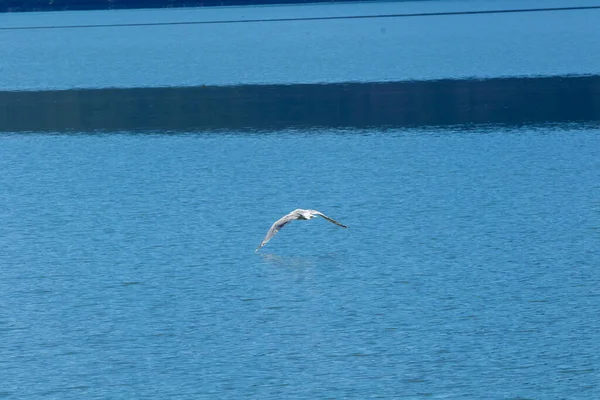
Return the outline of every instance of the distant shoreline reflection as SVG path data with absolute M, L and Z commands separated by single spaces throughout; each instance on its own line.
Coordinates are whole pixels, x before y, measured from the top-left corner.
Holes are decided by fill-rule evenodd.
M 182 87 L 82 89 L 47 91 L 0 91 L 0 132 L 171 131 L 270 131 L 286 129 L 327 128 L 353 129 L 459 125 L 466 124 L 505 124 L 509 125 L 600 121 L 600 76 L 560 76 L 546 77 L 499 78 L 479 80 L 452 80 L 358 83 Z

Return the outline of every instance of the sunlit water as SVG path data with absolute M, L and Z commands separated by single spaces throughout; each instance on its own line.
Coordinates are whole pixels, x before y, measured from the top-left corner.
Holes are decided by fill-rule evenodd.
M 552 99 L 559 91 L 552 83 L 532 92 L 525 79 L 512 88 L 540 102 L 523 108 L 524 115 L 499 111 L 510 96 L 502 84 L 485 86 L 485 93 L 459 86 L 427 85 L 402 104 L 439 106 L 415 112 L 442 115 L 415 121 L 460 121 L 489 113 L 498 125 L 464 125 L 407 129 L 378 127 L 375 109 L 394 110 L 380 95 L 364 93 L 382 103 L 362 103 L 359 95 L 344 105 L 357 118 L 346 118 L 335 103 L 313 103 L 309 95 L 282 105 L 280 114 L 243 113 L 235 96 L 220 98 L 220 118 L 228 118 L 223 105 L 230 98 L 232 121 L 255 121 L 257 125 L 209 132 L 185 121 L 197 106 L 177 97 L 186 91 L 164 91 L 179 104 L 148 112 L 163 96 L 124 101 L 121 114 L 109 107 L 122 91 L 84 104 L 79 92 L 8 97 L 0 122 L 0 397 L 15 399 L 183 399 L 248 398 L 265 399 L 366 398 L 535 399 L 600 399 L 600 251 L 600 139 L 594 87 L 564 92 L 584 94 L 552 119 Z M 583 11 L 441 17 L 40 30 L 0 30 L 0 90 L 183 86 L 292 83 L 361 82 L 511 76 L 599 75 L 600 69 L 599 11 Z M 401 12 L 455 11 L 520 6 L 527 2 L 433 1 L 246 8 L 0 15 L 0 28 L 25 26 L 184 21 L 268 17 L 279 18 Z M 295 208 L 316 208 L 350 227 L 344 230 L 322 219 L 294 222 L 284 228 L 258 255 L 253 252 L 273 222 Z M 305 110 L 324 112 L 323 104 L 339 112 L 326 124 L 350 127 L 278 130 L 270 126 L 306 126 L 314 119 Z M 38 129 L 5 129 L 28 112 L 27 97 L 40 104 Z M 570 115 L 576 123 L 526 125 L 523 121 L 563 121 Z M 591 5 L 593 1 L 565 2 L 552 0 L 546 6 Z M 98 118 L 100 133 L 76 128 Z M 151 126 L 185 127 L 184 133 Z M 49 103 L 59 111 L 48 117 Z M 110 126 L 134 127 L 118 132 Z
M 511 76 L 586 74 L 600 74 L 600 35 L 598 31 L 600 9 L 576 11 L 336 20 L 90 28 L 70 29 L 0 30 L 0 90 L 69 89 L 75 87 L 135 87 L 258 84 L 267 83 L 320 83 L 358 81 L 384 81 Z M 91 25 L 179 22 L 318 17 L 527 8 L 600 5 L 599 0 L 481 1 L 427 1 L 251 7 L 111 11 L 15 14 L 0 15 L 0 27 Z
M 71 135 L 5 134 L 0 137 L 0 265 L 0 346 L 1 394 L 8 398 L 364 398 L 372 396 L 419 398 L 598 398 L 599 355 L 600 255 L 600 131 L 592 126 L 541 126 L 508 129 L 500 127 L 448 129 L 278 132 L 258 134 L 89 134 Z M 253 252 L 274 220 L 297 207 L 318 209 L 350 227 L 344 230 L 321 219 L 291 223 L 258 254 Z

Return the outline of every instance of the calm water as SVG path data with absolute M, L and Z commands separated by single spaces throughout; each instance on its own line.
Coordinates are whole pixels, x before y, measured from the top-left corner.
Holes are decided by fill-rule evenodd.
M 176 97 L 186 90 L 164 91 L 183 104 L 151 111 L 167 114 L 152 120 L 148 109 L 169 96 L 135 97 L 118 112 L 101 102 L 87 101 L 76 91 L 62 92 L 60 114 L 47 115 L 53 93 L 6 94 L 8 108 L 22 98 L 38 99 L 40 120 L 53 122 L 27 133 L 0 133 L 0 397 L 12 399 L 129 399 L 300 398 L 600 399 L 600 133 L 596 89 L 565 90 L 565 96 L 583 93 L 568 112 L 556 111 L 557 122 L 570 115 L 579 123 L 527 124 L 522 121 L 548 121 L 561 77 L 556 85 L 530 91 L 532 80 L 523 80 L 517 87 L 533 101 L 517 117 L 496 112 L 509 97 L 506 85 L 488 85 L 485 92 L 429 89 L 402 104 L 433 104 L 420 112 L 440 113 L 446 123 L 476 115 L 508 116 L 494 125 L 465 124 L 441 128 L 397 129 L 330 122 L 331 128 L 266 129 L 282 122 L 274 115 L 250 113 L 257 123 L 238 130 L 221 128 L 217 134 L 183 122 L 198 105 Z M 369 20 L 38 30 L 0 30 L 0 90 L 198 86 L 227 84 L 370 81 L 446 78 L 600 74 L 599 11 L 583 11 Z M 212 9 L 0 15 L 0 27 L 234 19 L 238 18 L 345 15 L 384 12 L 430 12 L 535 5 L 539 2 L 423 2 Z M 274 220 L 298 207 L 318 209 L 349 226 L 345 231 L 321 219 L 287 225 L 258 255 L 253 252 Z M 283 121 L 321 121 L 319 102 L 281 104 Z M 362 109 L 357 97 L 344 106 L 372 123 L 376 102 Z M 98 119 L 103 133 L 75 128 Z M 594 1 L 564 2 L 547 1 L 548 6 L 589 5 Z M 232 115 L 248 116 L 231 95 Z M 42 133 L 53 127 L 74 128 L 77 133 Z M 150 127 L 177 126 L 178 120 L 188 133 Z M 5 108 L 0 122 L 16 120 Z M 97 95 L 131 95 L 135 90 Z M 134 127 L 119 131 L 109 126 Z
M 342 20 L 278 22 L 71 29 L 0 30 L 0 90 L 69 89 L 75 87 L 139 87 L 254 84 L 265 83 L 322 83 L 356 81 L 387 81 L 482 77 L 587 74 L 600 74 L 600 35 L 598 31 L 600 9 L 578 11 Z M 600 0 L 504 1 L 433 1 L 295 6 L 128 11 L 113 11 L 13 14 L 0 15 L 0 27 L 51 26 L 161 22 L 209 21 L 379 14 L 594 5 L 600 5 Z
M 2 395 L 8 398 L 366 398 L 371 396 L 419 398 L 599 398 L 599 379 L 600 233 L 600 129 L 588 126 L 542 126 L 511 129 L 499 127 L 439 130 L 278 132 L 262 134 L 159 134 L 1 135 L 0 140 L 1 213 L 0 242 L 0 362 Z M 296 207 L 319 209 L 351 227 L 345 231 L 321 219 L 287 225 L 258 255 L 253 252 L 273 221 Z

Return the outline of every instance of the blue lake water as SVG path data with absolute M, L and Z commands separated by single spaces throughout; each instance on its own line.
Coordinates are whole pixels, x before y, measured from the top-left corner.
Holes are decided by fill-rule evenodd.
M 594 116 L 595 92 L 589 91 L 590 104 L 584 115 L 589 121 L 525 124 L 514 122 L 401 128 L 397 127 L 280 129 L 200 130 L 38 131 L 0 132 L 0 399 L 141 398 L 182 399 L 216 398 L 299 399 L 328 398 L 539 399 L 600 399 L 600 250 L 600 128 Z M 183 86 L 264 83 L 331 82 L 511 76 L 599 75 L 598 11 L 580 11 L 403 19 L 239 24 L 49 30 L 0 30 L 0 90 Z M 348 14 L 371 11 L 486 9 L 500 2 L 435 2 L 233 8 L 229 9 L 17 14 L 0 16 L 4 26 L 175 20 L 205 15 L 225 19 L 237 14 L 282 16 Z M 284 228 L 258 255 L 253 252 L 273 222 L 295 208 L 315 208 L 350 227 L 344 230 L 321 219 L 294 222 Z M 144 102 L 131 114 L 121 126 L 134 126 L 154 103 Z M 472 102 L 483 115 L 487 104 Z M 49 101 L 45 91 L 35 101 Z M 493 100 L 493 83 L 485 96 Z M 455 108 L 468 117 L 470 109 Z M 65 122 L 80 116 L 65 114 Z M 61 101 L 72 102 L 68 92 Z
M 403 397 L 414 398 L 597 398 L 600 393 L 599 319 L 600 285 L 598 241 L 600 237 L 600 129 L 588 127 L 543 127 L 514 129 L 492 128 L 444 130 L 283 132 L 268 134 L 159 134 L 3 135 L 0 140 L 1 197 L 0 274 L 2 395 L 9 398 L 240 398 Z M 287 225 L 258 255 L 254 251 L 273 221 L 296 207 L 317 209 L 350 226 L 346 231 L 320 219 Z
M 0 30 L 0 90 L 69 89 L 75 87 L 138 87 L 253 84 L 266 83 L 323 83 L 357 81 L 387 81 L 431 79 L 583 74 L 600 74 L 600 35 L 598 31 L 600 9 L 557 12 L 520 13 L 314 21 L 115 27 L 68 29 Z M 343 16 L 405 13 L 600 5 L 599 0 L 553 1 L 471 1 L 430 1 L 264 7 L 243 7 L 207 9 L 145 10 L 15 14 L 0 15 L 0 27 L 49 26 L 206 21 Z

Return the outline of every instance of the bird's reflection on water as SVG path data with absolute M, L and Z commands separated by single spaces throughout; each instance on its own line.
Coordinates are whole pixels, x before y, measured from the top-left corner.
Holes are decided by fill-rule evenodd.
M 272 253 L 258 253 L 263 262 L 272 266 L 288 268 L 313 268 L 322 263 L 328 263 L 335 261 L 335 264 L 339 264 L 344 255 L 342 251 L 318 253 L 307 255 L 280 255 Z
M 315 266 L 315 261 L 312 257 L 290 256 L 279 255 L 270 253 L 261 253 L 259 254 L 263 261 L 273 266 L 280 267 L 288 267 L 297 268 L 302 267 L 306 268 Z

